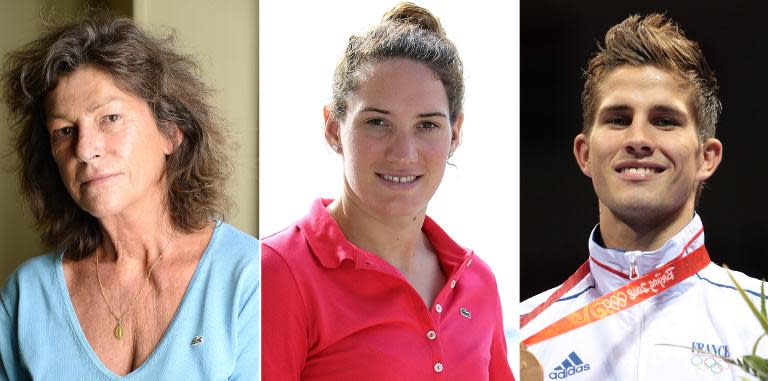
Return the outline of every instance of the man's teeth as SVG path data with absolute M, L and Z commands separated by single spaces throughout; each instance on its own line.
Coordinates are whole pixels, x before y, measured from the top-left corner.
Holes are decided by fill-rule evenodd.
M 622 168 L 621 173 L 633 175 L 640 175 L 647 176 L 656 173 L 657 171 L 653 168 L 641 167 L 643 168 Z
M 383 178 L 391 182 L 404 183 L 414 182 L 417 177 L 418 176 L 400 176 L 382 175 Z

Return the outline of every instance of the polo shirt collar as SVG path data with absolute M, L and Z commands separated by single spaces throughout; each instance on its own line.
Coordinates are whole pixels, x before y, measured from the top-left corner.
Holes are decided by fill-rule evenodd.
M 629 274 L 631 262 L 635 261 L 639 275 L 644 275 L 664 265 L 676 257 L 685 249 L 684 256 L 704 245 L 704 236 L 703 232 L 696 237 L 703 227 L 702 222 L 698 214 L 694 213 L 692 220 L 676 234 L 657 250 L 647 251 L 626 251 L 602 247 L 595 239 L 599 225 L 595 226 L 589 240 L 589 251 L 592 258 L 613 269 L 625 274 Z M 626 284 L 630 281 L 601 267 L 590 259 L 590 271 L 595 281 L 597 289 L 602 295 Z
M 347 240 L 339 226 L 326 208 L 333 200 L 318 198 L 313 203 L 308 215 L 298 222 L 298 227 L 311 247 L 311 251 L 323 266 L 327 268 L 338 268 L 346 259 L 357 263 L 376 254 L 365 251 Z M 447 235 L 432 219 L 427 216 L 421 230 L 426 234 L 447 274 L 451 273 L 473 255 L 471 251 L 460 246 Z

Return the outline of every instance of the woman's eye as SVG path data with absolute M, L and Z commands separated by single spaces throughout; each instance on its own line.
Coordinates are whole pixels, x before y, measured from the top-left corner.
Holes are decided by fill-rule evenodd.
M 67 137 L 74 133 L 74 127 L 68 126 L 70 127 L 57 128 L 59 129 L 54 130 L 52 134 L 55 139 L 58 139 Z
M 386 124 L 387 123 L 383 120 L 381 119 L 371 119 L 366 122 L 366 124 L 373 126 L 385 126 Z
M 419 124 L 419 128 L 428 129 L 433 129 L 438 128 L 438 125 L 434 123 L 430 122 L 423 122 Z
M 117 122 L 120 118 L 120 116 L 116 114 L 109 114 L 111 115 L 107 115 L 103 118 L 106 122 L 113 123 Z

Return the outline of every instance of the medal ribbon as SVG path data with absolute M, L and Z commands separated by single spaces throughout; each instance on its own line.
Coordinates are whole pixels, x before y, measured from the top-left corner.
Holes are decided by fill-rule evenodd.
M 606 294 L 548 326 L 523 341 L 528 346 L 538 343 L 600 320 L 611 315 L 618 313 L 661 293 L 700 271 L 710 263 L 710 259 L 704 246 L 702 246 L 683 258 L 682 254 L 663 266 L 611 292 Z M 521 328 L 569 290 L 589 273 L 589 262 L 587 261 L 544 303 L 540 305 L 521 319 Z

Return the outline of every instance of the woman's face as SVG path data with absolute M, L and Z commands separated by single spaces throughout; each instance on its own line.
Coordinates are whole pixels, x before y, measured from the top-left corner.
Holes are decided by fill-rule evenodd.
M 105 72 L 92 66 L 84 66 L 59 78 L 57 87 L 46 98 L 46 122 L 51 144 L 53 158 L 57 164 L 62 181 L 72 198 L 83 210 L 100 219 L 116 216 L 139 217 L 146 211 L 155 211 L 162 205 L 164 192 L 163 179 L 165 156 L 173 152 L 173 144 L 160 133 L 153 115 L 147 103 L 121 90 Z
M 413 217 L 424 212 L 429 201 L 441 182 L 449 155 L 458 145 L 463 116 L 459 116 L 453 126 L 450 121 L 448 100 L 444 86 L 432 70 L 425 65 L 404 57 L 385 60 L 372 65 L 360 81 L 358 90 L 348 99 L 347 115 L 342 122 L 326 119 L 326 135 L 331 145 L 340 143 L 341 147 L 339 151 L 343 157 L 345 182 L 345 195 L 354 199 L 367 209 L 381 216 L 406 216 Z

